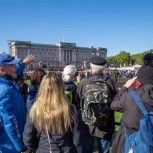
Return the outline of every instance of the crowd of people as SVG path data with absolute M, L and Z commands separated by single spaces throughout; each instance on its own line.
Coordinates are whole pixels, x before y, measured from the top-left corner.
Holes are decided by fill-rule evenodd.
M 130 78 L 119 91 L 118 89 L 115 78 L 113 78 L 113 72 L 109 73 L 105 67 L 107 60 L 99 56 L 95 56 L 90 59 L 90 75 L 83 75 L 79 73 L 74 65 L 68 65 L 64 67 L 63 72 L 50 72 L 46 73 L 42 68 L 38 68 L 31 74 L 29 79 L 25 81 L 24 78 L 25 67 L 35 59 L 34 55 L 29 55 L 22 61 L 7 54 L 1 54 L 0 57 L 0 153 L 83 153 L 93 153 L 95 139 L 97 141 L 98 151 L 100 153 L 137 153 L 138 147 L 141 148 L 141 153 L 145 150 L 148 153 L 153 153 L 153 145 L 142 145 L 142 149 L 135 140 L 135 132 L 139 131 L 140 125 L 140 120 L 143 116 L 143 113 L 135 101 L 135 97 L 139 97 L 147 112 L 153 112 L 153 53 L 144 55 L 144 63 L 138 71 L 138 73 L 131 72 Z M 121 125 L 110 150 L 112 138 L 115 128 L 114 111 L 120 111 L 123 115 Z M 128 146 L 127 143 L 127 136 L 132 135 L 128 140 Z M 150 123 L 148 120 L 148 125 L 153 122 L 150 117 Z M 130 92 L 135 92 L 134 97 Z M 118 73 L 117 77 L 121 77 Z M 151 132 L 149 136 L 153 136 Z M 135 142 L 134 146 L 132 142 Z

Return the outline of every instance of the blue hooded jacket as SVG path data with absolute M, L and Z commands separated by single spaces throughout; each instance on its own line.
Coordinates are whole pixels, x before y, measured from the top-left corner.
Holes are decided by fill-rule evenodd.
M 5 153 L 16 153 L 27 150 L 26 149 L 26 147 L 23 142 L 23 134 L 25 122 L 25 110 L 23 98 L 20 92 L 18 87 L 13 81 L 5 79 L 6 78 L 0 77 L 0 152 Z

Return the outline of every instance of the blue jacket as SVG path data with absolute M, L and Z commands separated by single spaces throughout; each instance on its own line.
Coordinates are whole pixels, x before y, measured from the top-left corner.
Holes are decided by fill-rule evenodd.
M 3 153 L 16 153 L 18 152 L 26 149 L 26 147 L 23 142 L 23 138 L 22 135 L 24 130 L 25 120 L 25 114 L 24 103 L 23 98 L 16 85 L 11 81 L 0 78 L 0 111 L 1 119 L 0 138 L 0 151 Z
M 23 73 L 25 68 L 25 64 L 21 62 L 16 65 L 17 67 L 17 72 L 16 70 L 17 78 L 15 79 L 16 83 L 22 79 Z
M 33 85 L 32 84 L 28 87 L 27 100 L 26 105 L 26 109 L 27 113 L 29 113 L 32 106 L 36 99 L 36 98 L 38 91 L 39 85 L 35 85 L 37 84 Z
M 7 80 L 1 77 L 0 78 L 0 152 L 5 153 L 17 153 L 26 150 L 26 147 L 23 142 L 23 134 L 25 122 L 25 110 L 23 98 L 20 92 L 18 87 L 13 81 Z M 20 74 L 23 72 L 19 71 L 21 72 Z

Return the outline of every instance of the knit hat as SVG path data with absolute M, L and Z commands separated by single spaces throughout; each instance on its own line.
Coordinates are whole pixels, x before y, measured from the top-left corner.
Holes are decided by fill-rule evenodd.
M 153 84 L 153 53 L 148 53 L 144 55 L 143 59 L 144 65 L 142 65 L 137 74 L 137 77 L 140 83 L 145 84 Z
M 137 74 L 137 77 L 140 83 L 145 84 L 153 84 L 153 67 L 150 65 L 142 65 Z
M 75 65 L 68 65 L 64 68 L 63 73 L 63 80 L 67 81 L 74 77 L 76 73 L 76 69 Z
M 90 59 L 90 63 L 95 64 L 93 65 L 98 65 L 102 66 L 106 64 L 107 63 L 106 59 L 100 56 L 94 56 Z
M 144 55 L 143 60 L 144 64 L 148 65 L 148 64 L 153 66 L 153 53 L 148 53 Z

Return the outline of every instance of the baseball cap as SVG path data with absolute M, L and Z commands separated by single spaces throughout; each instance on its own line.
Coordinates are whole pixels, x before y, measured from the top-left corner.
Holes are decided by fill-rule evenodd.
M 7 64 L 14 64 L 14 65 L 18 63 L 19 63 L 20 59 L 18 59 L 8 54 L 0 54 L 0 67 L 1 67 Z

